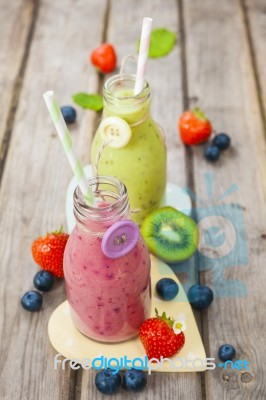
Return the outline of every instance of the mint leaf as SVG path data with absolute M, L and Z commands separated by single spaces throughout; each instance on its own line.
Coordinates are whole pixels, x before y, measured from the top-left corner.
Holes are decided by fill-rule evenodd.
M 176 37 L 175 33 L 164 28 L 158 28 L 153 30 L 152 29 L 151 36 L 149 52 L 149 58 L 158 58 L 166 56 L 167 54 L 171 52 L 174 46 L 176 41 Z M 137 48 L 139 51 L 140 40 L 138 40 L 137 44 Z
M 92 110 L 99 111 L 103 109 L 103 100 L 102 96 L 98 94 L 78 93 L 74 95 L 73 94 L 72 98 L 74 102 L 83 108 Z

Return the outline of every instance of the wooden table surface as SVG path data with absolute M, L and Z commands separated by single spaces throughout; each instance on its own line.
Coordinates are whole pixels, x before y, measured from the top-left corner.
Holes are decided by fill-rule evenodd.
M 152 88 L 152 108 L 154 117 L 165 129 L 168 152 L 168 177 L 170 181 L 190 189 L 203 199 L 207 198 L 205 183 L 206 173 L 213 173 L 213 194 L 212 207 L 219 209 L 221 204 L 238 203 L 244 219 L 244 234 L 242 238 L 248 248 L 248 261 L 242 265 L 238 261 L 241 248 L 235 251 L 235 262 L 217 270 L 207 267 L 199 273 L 199 281 L 212 286 L 231 279 L 234 293 L 229 296 L 217 296 L 208 311 L 195 313 L 208 357 L 217 357 L 217 348 L 226 341 L 235 345 L 238 359 L 246 359 L 250 364 L 250 371 L 216 369 L 202 373 L 152 373 L 147 389 L 139 394 L 120 393 L 115 399 L 209 399 L 266 400 L 266 293 L 265 289 L 266 269 L 266 210 L 265 206 L 266 188 L 266 46 L 266 0 L 119 0 L 0 0 L 0 140 L 1 144 L 0 163 L 1 180 L 0 203 L 1 236 L 0 245 L 0 300 L 1 304 L 0 321 L 1 334 L 0 363 L 1 369 L 0 398 L 9 400 L 100 399 L 104 398 L 96 389 L 94 383 L 95 372 L 83 370 L 53 370 L 54 351 L 48 340 L 47 325 L 51 313 L 66 297 L 63 282 L 44 297 L 42 312 L 30 314 L 20 307 L 20 296 L 32 287 L 32 278 L 38 269 L 31 258 L 30 246 L 33 238 L 55 228 L 65 221 L 64 205 L 66 188 L 72 174 L 50 120 L 42 98 L 43 91 L 54 89 L 61 104 L 71 104 L 71 95 L 79 91 L 96 92 L 101 90 L 103 79 L 88 62 L 88 54 L 99 42 L 108 41 L 115 44 L 120 61 L 125 54 L 134 53 L 143 15 L 154 17 L 154 27 L 166 27 L 177 33 L 177 45 L 167 57 L 149 61 L 147 75 Z M 201 147 L 186 149 L 181 143 L 177 134 L 177 121 L 181 111 L 199 104 L 215 124 L 217 130 L 228 132 L 232 138 L 233 147 L 224 153 L 218 163 L 212 165 L 204 160 Z M 100 116 L 95 113 L 78 109 L 77 122 L 71 129 L 74 144 L 84 163 L 88 163 L 90 144 Z M 229 197 L 216 201 L 234 183 L 239 189 Z M 246 287 L 247 295 L 238 295 L 236 280 Z

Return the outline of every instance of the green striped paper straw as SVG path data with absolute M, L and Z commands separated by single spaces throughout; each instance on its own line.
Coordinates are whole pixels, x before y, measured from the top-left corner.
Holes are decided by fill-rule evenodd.
M 80 159 L 76 155 L 74 151 L 71 136 L 64 119 L 57 101 L 56 102 L 55 96 L 53 91 L 48 91 L 43 94 L 44 99 L 53 122 L 57 132 L 61 141 L 69 162 L 76 178 L 78 184 L 86 200 L 87 204 L 92 204 L 94 199 L 92 191 L 90 187 L 82 165 Z

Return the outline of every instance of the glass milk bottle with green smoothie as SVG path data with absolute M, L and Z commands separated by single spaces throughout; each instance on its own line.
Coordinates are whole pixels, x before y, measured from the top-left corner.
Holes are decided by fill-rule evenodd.
M 165 190 L 166 180 L 166 151 L 161 129 L 153 119 L 150 113 L 150 87 L 146 81 L 140 94 L 134 96 L 135 75 L 125 74 L 119 74 L 107 79 L 103 89 L 104 103 L 103 118 L 98 128 L 92 144 L 91 155 L 92 164 L 95 174 L 114 176 L 123 182 L 128 190 L 131 209 L 137 211 L 131 216 L 139 225 L 146 215 L 159 206 L 161 200 Z

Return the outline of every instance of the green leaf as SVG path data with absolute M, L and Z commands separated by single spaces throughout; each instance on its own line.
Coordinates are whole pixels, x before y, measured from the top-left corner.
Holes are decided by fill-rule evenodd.
M 163 321 L 172 328 L 173 328 L 174 320 L 172 317 L 167 317 L 166 312 L 163 312 L 161 316 L 158 313 L 158 311 L 155 307 L 155 313 L 157 318 L 161 319 Z
M 175 33 L 164 28 L 158 28 L 151 31 L 151 38 L 149 52 L 149 58 L 158 58 L 166 56 L 167 54 L 171 52 L 174 46 L 176 41 L 176 37 Z M 139 51 L 140 40 L 138 40 L 137 44 L 137 48 Z
M 197 108 L 194 108 L 193 112 L 197 117 L 198 118 L 201 120 L 206 121 L 207 119 L 205 115 L 199 107 L 195 107 Z
M 98 94 L 78 93 L 74 95 L 73 94 L 72 98 L 74 102 L 83 108 L 92 110 L 99 111 L 103 109 L 103 100 L 102 96 Z

